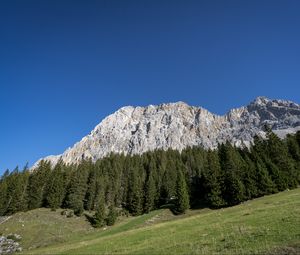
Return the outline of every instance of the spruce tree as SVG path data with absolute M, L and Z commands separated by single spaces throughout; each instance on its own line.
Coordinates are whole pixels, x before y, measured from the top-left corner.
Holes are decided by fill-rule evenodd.
M 144 207 L 144 212 L 147 213 L 154 209 L 156 196 L 156 187 L 153 175 L 154 175 L 155 167 L 154 162 L 152 159 L 149 164 L 148 175 L 145 186 L 145 197 L 144 202 L 145 200 Z
M 66 198 L 65 201 L 65 206 L 68 208 L 73 209 L 75 214 L 79 216 L 83 213 L 84 209 L 84 199 L 86 195 L 87 185 L 88 178 L 89 172 L 88 170 L 91 163 L 91 161 L 86 161 L 84 160 L 83 162 L 79 164 L 77 168 L 74 169 L 71 178 L 67 192 Z
M 283 176 L 287 182 L 289 188 L 293 188 L 297 187 L 298 182 L 297 181 L 298 173 L 293 161 L 288 152 L 288 148 L 286 144 L 277 135 L 270 131 L 267 134 L 268 155 L 272 162 L 277 165 Z
M 114 225 L 117 219 L 117 214 L 118 216 L 116 209 L 113 205 L 110 205 L 108 214 L 106 219 L 106 223 L 109 227 L 110 226 Z
M 207 164 L 206 169 L 203 174 L 204 178 L 204 189 L 206 202 L 211 206 L 217 208 L 222 206 L 226 203 L 225 202 L 222 197 L 222 186 L 223 180 L 221 171 L 221 167 L 219 162 L 219 158 L 217 153 L 213 151 L 208 151 L 207 154 Z
M 95 203 L 96 192 L 97 186 L 97 177 L 96 168 L 94 165 L 89 171 L 89 175 L 87 185 L 87 190 L 85 195 L 84 204 L 84 208 L 89 211 L 94 209 Z
M 134 216 L 140 215 L 142 213 L 143 201 L 143 195 L 142 182 L 140 177 L 138 173 L 138 169 L 137 167 L 132 165 L 130 171 L 129 183 L 128 192 L 127 207 L 130 213 Z
M 245 187 L 242 181 L 242 175 L 241 171 L 242 167 L 242 162 L 240 157 L 238 153 L 234 147 L 228 142 L 226 144 L 222 144 L 219 149 L 219 153 L 221 162 L 222 169 L 224 173 L 224 184 L 222 193 L 224 199 L 228 205 L 235 205 L 245 200 Z
M 106 222 L 105 220 L 106 220 L 105 203 L 104 195 L 105 194 L 101 193 L 99 199 L 96 209 L 96 212 L 94 216 L 94 227 L 99 228 L 104 226 Z
M 7 192 L 8 198 L 6 214 L 12 214 L 20 211 L 24 211 L 27 210 L 27 187 L 29 175 L 28 171 L 20 172 L 19 171 L 17 167 L 10 175 L 7 180 L 8 181 Z
M 254 198 L 256 198 L 258 195 L 258 191 L 256 179 L 257 172 L 255 163 L 252 160 L 249 156 L 250 155 L 251 155 L 249 151 L 247 150 L 242 150 L 244 151 L 240 151 L 244 160 L 244 163 L 242 177 L 242 181 L 244 185 L 245 189 L 245 199 L 248 200 Z
M 65 187 L 64 172 L 63 167 L 64 169 L 64 163 L 60 160 L 55 166 L 53 170 L 52 171 L 50 178 L 47 184 L 45 197 L 46 205 L 47 206 L 54 210 L 59 208 L 62 204 L 63 200 L 65 196 Z
M 44 205 L 45 188 L 51 173 L 51 169 L 50 162 L 47 162 L 43 160 L 41 162 L 40 160 L 38 167 L 31 173 L 29 177 L 27 190 L 28 198 L 28 209 L 30 210 L 41 207 Z
M 7 210 L 8 200 L 8 190 L 7 181 L 7 177 L 2 177 L 0 181 L 0 212 L 0 216 L 6 215 L 5 214 Z
M 261 196 L 273 193 L 274 189 L 274 185 L 268 173 L 267 169 L 265 165 L 261 160 L 257 160 L 256 165 L 257 175 L 257 179 L 256 181 L 258 189 L 258 195 Z
M 178 174 L 176 185 L 176 199 L 175 206 L 174 210 L 176 214 L 183 214 L 190 206 L 189 201 L 189 197 L 187 189 L 186 181 L 182 171 L 179 171 Z

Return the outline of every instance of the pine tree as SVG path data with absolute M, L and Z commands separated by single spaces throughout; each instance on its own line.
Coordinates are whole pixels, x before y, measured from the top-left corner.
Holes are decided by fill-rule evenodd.
M 295 176 L 299 185 L 300 181 L 300 146 L 297 141 L 297 135 L 288 135 L 286 138 L 288 149 L 289 154 L 293 160 L 294 162 L 295 169 L 294 170 L 295 172 Z M 298 133 L 300 134 L 299 130 Z
M 94 227 L 99 228 L 104 226 L 106 222 L 105 221 L 106 219 L 105 204 L 104 194 L 102 193 L 101 192 L 97 206 L 95 215 L 94 216 Z
M 224 173 L 224 184 L 222 193 L 224 199 L 228 205 L 235 205 L 245 200 L 245 187 L 242 181 L 241 172 L 242 166 L 242 162 L 240 157 L 237 151 L 232 146 L 228 141 L 226 144 L 222 144 L 219 149 L 219 153 L 221 162 L 222 169 Z
M 96 192 L 97 184 L 97 177 L 96 168 L 95 166 L 90 169 L 89 174 L 87 185 L 87 189 L 84 201 L 84 208 L 89 211 L 94 209 L 95 203 Z
M 60 160 L 55 166 L 52 172 L 46 188 L 46 193 L 45 197 L 46 203 L 47 206 L 54 210 L 59 208 L 62 204 L 63 200 L 65 196 L 65 187 L 64 172 L 63 167 L 64 169 L 64 164 L 62 160 Z
M 131 166 L 130 172 L 128 192 L 127 206 L 130 213 L 134 216 L 140 215 L 142 213 L 143 197 L 142 182 L 140 177 L 138 174 L 138 168 L 135 166 Z
M 29 174 L 28 171 L 20 172 L 19 171 L 17 167 L 10 175 L 7 180 L 7 185 L 8 183 L 7 190 L 8 198 L 6 214 L 12 214 L 20 211 L 24 211 L 27 210 L 27 187 Z
M 266 167 L 274 185 L 273 192 L 283 191 L 287 189 L 288 187 L 288 181 L 286 177 L 279 169 L 277 165 L 272 162 L 270 158 L 266 157 L 264 157 L 263 161 Z M 259 185 L 258 183 L 257 181 L 257 185 Z
M 117 219 L 117 212 L 114 206 L 111 205 L 109 208 L 109 211 L 106 219 L 106 223 L 109 227 L 110 226 L 114 225 Z
M 257 182 L 258 191 L 258 195 L 261 196 L 273 193 L 274 189 L 274 185 L 268 173 L 267 169 L 265 165 L 262 161 L 258 159 L 256 163 L 257 177 L 256 184 Z
M 1 180 L 0 181 L 0 212 L 0 216 L 6 215 L 5 214 L 7 210 L 8 198 L 7 200 L 8 195 L 7 176 L 2 176 Z
M 186 181 L 182 171 L 179 171 L 178 174 L 176 185 L 176 199 L 174 211 L 177 214 L 183 214 L 190 206 L 189 201 L 189 197 L 187 189 Z
M 281 172 L 283 177 L 287 182 L 289 188 L 293 188 L 297 187 L 297 181 L 298 173 L 293 161 L 288 152 L 288 148 L 286 144 L 277 136 L 272 132 L 270 130 L 267 134 L 268 156 L 274 164 L 278 167 Z
M 241 151 L 240 152 L 244 160 L 244 163 L 242 177 L 242 181 L 244 185 L 245 189 L 245 199 L 248 200 L 254 198 L 256 198 L 258 195 L 258 190 L 256 180 L 257 171 L 256 170 L 256 166 L 249 156 L 250 152 L 246 149 L 245 149 Z
M 28 198 L 28 209 L 30 210 L 41 207 L 44 205 L 45 188 L 51 173 L 51 169 L 50 162 L 45 162 L 47 161 L 41 160 L 37 168 L 31 173 L 29 177 L 27 190 Z
M 155 203 L 156 193 L 156 189 L 155 182 L 153 177 L 155 169 L 154 162 L 152 159 L 149 164 L 148 177 L 145 186 L 145 197 L 144 202 L 145 200 L 144 208 L 144 212 L 147 213 L 154 209 Z
M 73 170 L 73 171 L 67 192 L 65 203 L 66 207 L 74 210 L 74 213 L 78 216 L 79 216 L 83 213 L 84 209 L 84 199 L 86 195 L 88 177 L 89 173 L 89 169 L 91 162 L 89 161 L 85 161 L 85 160 L 80 164 L 79 164 L 77 168 Z
M 181 157 L 178 155 L 174 155 L 172 151 L 170 150 L 169 150 L 165 152 L 166 154 L 165 162 L 162 162 L 160 167 L 161 169 L 162 175 L 162 179 L 160 191 L 161 195 L 159 196 L 161 197 L 160 201 L 161 205 L 168 203 L 172 197 L 176 196 L 176 186 L 177 176 L 178 166 L 176 160 L 176 156 Z
M 206 202 L 211 206 L 217 208 L 222 206 L 226 203 L 225 202 L 222 197 L 222 182 L 223 182 L 222 178 L 221 167 L 219 162 L 219 158 L 217 153 L 213 151 L 208 151 L 207 156 L 207 165 L 203 175 L 204 177 L 204 189 Z

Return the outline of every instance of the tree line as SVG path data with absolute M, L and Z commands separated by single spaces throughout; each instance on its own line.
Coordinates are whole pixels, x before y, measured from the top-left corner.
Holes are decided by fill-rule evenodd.
M 21 171 L 17 168 L 11 172 L 7 170 L 0 179 L 0 215 L 10 215 L 17 212 L 43 207 L 47 207 L 52 209 L 65 208 L 73 210 L 76 215 L 80 216 L 86 211 L 93 212 L 92 222 L 94 226 L 113 225 L 119 213 L 126 213 L 136 216 L 163 207 L 168 207 L 176 214 L 184 213 L 188 208 L 206 207 L 217 208 L 235 205 L 247 200 L 289 189 L 296 188 L 300 182 L 300 131 L 293 135 L 289 135 L 283 140 L 277 137 L 269 128 L 266 133 L 266 139 L 256 136 L 251 147 L 239 148 L 232 146 L 229 142 L 220 144 L 216 150 L 205 150 L 200 147 L 185 148 L 181 153 L 175 150 L 158 150 L 138 155 L 130 156 L 112 154 L 95 162 L 88 158 L 76 165 L 67 165 L 61 160 L 53 167 L 48 161 L 41 161 L 36 169 L 31 171 L 26 167 Z

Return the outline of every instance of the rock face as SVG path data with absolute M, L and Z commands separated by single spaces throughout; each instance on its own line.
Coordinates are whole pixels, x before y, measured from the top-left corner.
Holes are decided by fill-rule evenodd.
M 190 106 L 182 102 L 163 104 L 155 106 L 151 105 L 144 107 L 135 107 L 129 106 L 121 108 L 113 114 L 107 117 L 89 134 L 71 148 L 67 149 L 63 154 L 55 156 L 49 156 L 43 159 L 51 161 L 54 165 L 61 158 L 67 164 L 80 162 L 84 158 L 90 158 L 94 161 L 111 153 L 138 154 L 157 149 L 166 149 L 170 148 L 174 149 L 181 150 L 189 146 L 202 146 L 207 149 L 212 149 L 217 147 L 218 143 L 222 143 L 228 140 L 237 146 L 248 145 L 251 143 L 255 134 L 263 136 L 264 125 L 268 124 L 280 137 L 284 137 L 287 133 L 293 133 L 300 129 L 300 105 L 287 100 L 271 100 L 265 97 L 258 97 L 247 106 L 231 110 L 226 114 L 222 116 L 214 114 L 203 108 L 199 107 Z

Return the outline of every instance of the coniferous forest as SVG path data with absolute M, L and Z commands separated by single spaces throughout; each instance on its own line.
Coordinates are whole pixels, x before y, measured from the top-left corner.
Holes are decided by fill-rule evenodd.
M 60 160 L 55 166 L 51 166 L 49 162 L 41 161 L 36 169 L 30 171 L 26 166 L 22 171 L 17 168 L 11 172 L 7 170 L 1 178 L 0 183 L 0 215 L 8 215 L 21 211 L 25 211 L 46 206 L 54 210 L 60 208 L 71 209 L 78 217 L 89 210 L 93 216 L 91 221 L 94 226 L 113 225 L 119 213 L 136 216 L 163 207 L 168 207 L 176 214 L 184 213 L 188 208 L 195 208 L 204 207 L 217 208 L 235 205 L 247 200 L 297 187 L 300 183 L 300 131 L 293 135 L 288 135 L 283 141 L 268 129 L 266 139 L 256 136 L 251 147 L 237 148 L 228 143 L 219 145 L 217 150 L 205 150 L 199 147 L 187 148 L 181 152 L 170 150 L 158 150 L 134 156 L 114 155 L 114 154 L 93 163 L 91 159 L 85 159 L 78 165 L 66 165 Z

